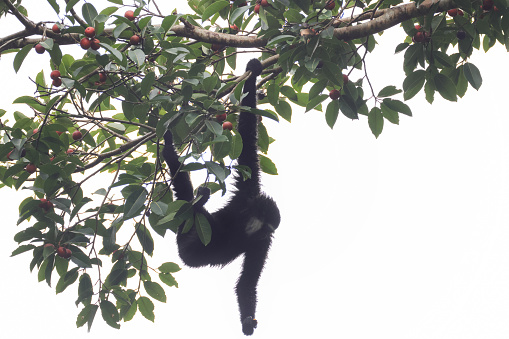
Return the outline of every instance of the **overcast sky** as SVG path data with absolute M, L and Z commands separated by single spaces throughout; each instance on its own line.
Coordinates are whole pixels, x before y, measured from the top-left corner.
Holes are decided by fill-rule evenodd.
M 507 338 L 509 334 L 509 152 L 507 93 L 507 51 L 499 46 L 488 54 L 478 52 L 471 60 L 481 71 L 484 83 L 478 92 L 469 87 L 465 98 L 456 103 L 445 101 L 437 93 L 434 105 L 428 105 L 422 92 L 408 102 L 413 111 L 414 117 L 401 116 L 399 126 L 385 122 L 384 130 L 378 140 L 371 134 L 365 116 L 356 122 L 340 116 L 333 131 L 325 124 L 324 113 L 295 107 L 291 124 L 285 121 L 274 123 L 264 120 L 275 141 L 268 155 L 277 164 L 279 175 L 263 177 L 264 187 L 278 202 L 282 217 L 259 287 L 258 326 L 254 338 L 306 337 L 337 338 L 448 339 Z M 223 269 L 184 269 L 175 275 L 180 288 L 166 288 L 167 304 L 155 302 L 155 324 L 149 322 L 138 313 L 132 322 L 124 323 L 119 331 L 109 328 L 98 313 L 90 335 L 84 328 L 76 329 L 75 322 L 79 310 L 75 306 L 77 284 L 58 295 L 29 271 L 30 254 L 8 257 L 16 247 L 12 237 L 29 224 L 16 225 L 18 204 L 27 192 L 15 192 L 4 188 L 1 193 L 4 224 L 0 250 L 0 262 L 3 268 L 0 290 L 4 293 L 4 315 L 0 321 L 3 336 L 50 338 L 60 335 L 75 338 L 104 337 L 114 335 L 130 338 L 170 336 L 178 338 L 242 338 L 235 294 L 233 290 L 239 271 L 240 260 Z M 17 76 L 12 71 L 13 55 L 3 55 L 0 62 L 4 81 L 0 82 L 0 107 L 30 113 L 26 107 L 9 105 L 17 96 L 33 94 L 33 86 L 28 77 L 34 77 L 42 67 L 49 74 L 48 56 L 31 53 Z M 368 71 L 376 92 L 390 83 L 401 86 L 403 80 L 402 55 L 393 56 L 394 47 L 404 39 L 402 28 L 379 39 L 380 46 L 368 60 Z M 179 260 L 173 235 L 158 239 L 153 263 Z M 45 1 L 24 1 L 30 13 L 49 19 L 54 18 Z M 3 35 L 17 30 L 2 17 Z M 216 198 L 210 206 L 221 206 Z M 34 12 L 33 3 L 40 4 Z

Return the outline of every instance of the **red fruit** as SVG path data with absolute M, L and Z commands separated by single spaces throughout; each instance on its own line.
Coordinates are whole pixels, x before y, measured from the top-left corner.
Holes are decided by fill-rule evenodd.
M 332 0 L 328 2 L 327 3 L 325 7 L 325 9 L 331 10 L 335 8 L 335 1 Z
M 421 30 L 421 26 L 418 24 L 417 24 L 414 26 L 416 30 Z
M 458 9 L 456 8 L 452 9 L 451 9 L 447 11 L 447 14 L 452 17 L 456 17 L 454 16 L 458 15 Z
M 95 28 L 93 27 L 87 27 L 84 32 L 85 36 L 89 38 L 93 38 L 95 35 Z
M 47 242 L 44 246 L 44 248 L 50 247 L 54 248 L 55 247 L 54 244 L 48 243 Z
M 33 130 L 33 134 L 37 134 L 38 133 L 38 129 L 37 128 Z
M 254 12 L 258 14 L 260 9 L 260 4 L 256 4 L 254 8 Z
M 74 153 L 74 149 L 70 148 L 66 151 L 66 154 L 70 155 L 70 154 Z
M 229 26 L 231 30 L 238 31 L 238 26 L 235 24 Z
M 106 82 L 107 78 L 106 74 L 104 73 L 99 73 L 99 81 L 102 82 Z
M 336 89 L 334 89 L 330 91 L 329 96 L 332 100 L 336 100 L 340 98 L 341 94 L 340 96 L 340 91 Z
M 61 246 L 56 249 L 56 251 L 57 255 L 61 257 L 65 258 L 66 254 L 66 249 L 63 247 Z
M 216 119 L 218 122 L 222 122 L 226 120 L 227 116 L 227 114 L 225 113 L 221 114 L 216 115 Z
M 55 133 L 59 136 L 64 132 L 61 131 L 56 131 Z
M 62 84 L 62 80 L 59 78 L 57 78 L 52 81 L 52 85 L 55 87 L 60 87 Z
M 61 33 L 60 32 L 60 29 L 58 25 L 56 24 L 55 23 L 52 27 L 52 31 L 57 34 Z
M 66 259 L 71 257 L 72 253 L 72 251 L 70 249 L 66 248 L 65 250 L 65 254 L 64 258 L 66 258 Z
M 100 47 L 100 43 L 99 45 L 100 41 L 97 39 L 95 38 L 91 40 L 91 46 L 92 50 L 98 50 Z
M 36 172 L 37 167 L 34 164 L 30 163 L 25 167 L 26 173 L 27 171 L 30 175 L 31 174 L 35 172 Z
M 414 41 L 420 43 L 424 42 L 426 38 L 424 33 L 420 31 L 416 33 L 413 38 Z
M 464 16 L 464 14 L 462 10 L 460 9 L 458 9 L 458 13 L 456 13 L 460 16 Z
M 233 124 L 231 123 L 232 122 L 227 121 L 223 122 L 222 126 L 223 130 L 230 130 L 230 132 L 233 128 Z
M 484 0 L 482 5 L 482 9 L 488 11 L 492 10 L 494 5 L 494 1 L 492 0 Z
M 59 70 L 53 70 L 50 74 L 50 78 L 54 80 L 60 78 L 61 76 L 61 74 Z
M 129 43 L 132 45 L 137 45 L 139 44 L 141 40 L 140 36 L 136 35 L 134 35 L 130 38 Z
M 131 10 L 127 10 L 129 11 L 126 11 L 124 15 L 128 20 L 132 21 L 136 18 L 133 11 Z
M 55 156 L 52 156 L 50 159 L 50 161 L 53 161 L 55 158 Z
M 79 130 L 75 130 L 77 131 L 73 132 L 72 136 L 73 140 L 80 140 L 82 138 L 82 134 Z
M 40 201 L 39 207 L 43 209 L 47 212 L 51 209 L 52 209 L 54 205 L 53 204 L 52 202 L 44 198 L 43 197 Z
M 268 1 L 266 0 L 261 0 L 261 3 L 260 3 L 262 7 L 268 7 L 269 5 Z
M 81 48 L 85 50 L 88 50 L 91 46 L 91 41 L 87 38 L 85 37 L 81 39 L 80 44 Z
M 346 84 L 349 80 L 348 75 L 344 74 L 342 75 L 343 79 L 343 83 Z
M 39 54 L 43 54 L 45 52 L 45 48 L 41 45 L 40 44 L 36 44 L 35 47 L 36 52 Z

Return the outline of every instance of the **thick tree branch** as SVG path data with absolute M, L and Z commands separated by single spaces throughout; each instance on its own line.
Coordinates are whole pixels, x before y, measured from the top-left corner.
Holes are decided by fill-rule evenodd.
M 347 41 L 364 37 L 373 34 L 378 33 L 403 22 L 407 20 L 427 14 L 432 10 L 434 5 L 437 5 L 434 12 L 442 12 L 457 7 L 453 0 L 440 0 L 436 1 L 430 0 L 426 0 L 417 8 L 414 2 L 401 5 L 384 10 L 383 14 L 367 22 L 359 24 L 354 26 L 338 28 L 334 29 L 334 36 L 335 38 Z

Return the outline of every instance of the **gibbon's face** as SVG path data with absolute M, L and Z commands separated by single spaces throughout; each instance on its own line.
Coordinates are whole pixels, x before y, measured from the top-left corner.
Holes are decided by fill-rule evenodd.
M 264 195 L 259 196 L 253 203 L 253 207 L 251 216 L 248 220 L 245 231 L 248 235 L 252 235 L 261 231 L 258 235 L 264 236 L 272 234 L 278 227 L 280 223 L 280 214 L 276 204 L 271 198 Z

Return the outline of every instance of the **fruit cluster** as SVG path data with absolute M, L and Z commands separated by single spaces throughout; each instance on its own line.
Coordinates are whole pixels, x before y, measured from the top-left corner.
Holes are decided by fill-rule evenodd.
M 100 47 L 99 43 L 101 42 L 96 38 L 95 37 L 95 28 L 93 27 L 87 27 L 84 33 L 85 37 L 81 39 L 80 44 L 81 48 L 87 51 L 90 47 L 94 50 L 98 50 Z
M 57 87 L 61 86 L 62 82 L 61 78 L 61 74 L 59 70 L 54 70 L 50 73 L 50 77 L 52 80 L 52 85 L 56 87 Z

